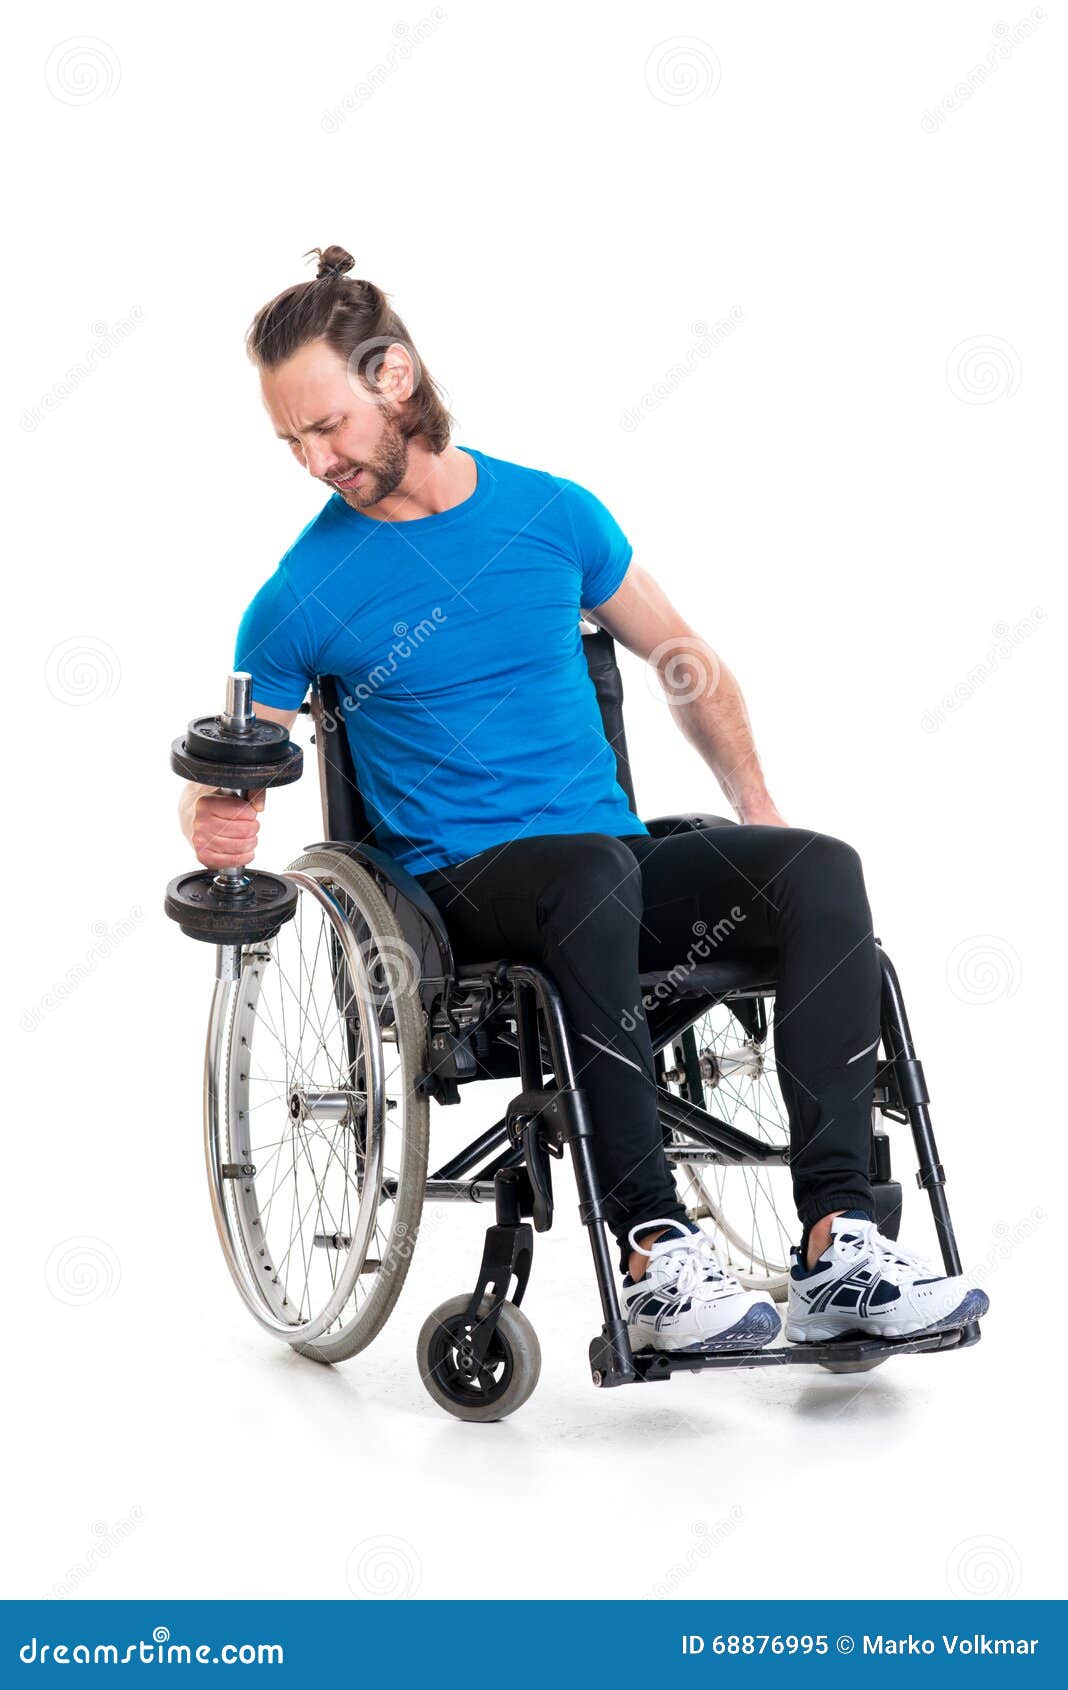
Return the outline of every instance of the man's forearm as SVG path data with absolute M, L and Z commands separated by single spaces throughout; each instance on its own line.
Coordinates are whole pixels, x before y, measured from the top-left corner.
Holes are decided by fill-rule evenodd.
M 741 689 L 728 667 L 702 642 L 696 642 L 692 654 L 673 651 L 668 668 L 660 671 L 671 713 L 687 739 L 692 743 L 712 770 L 735 812 L 742 821 L 759 821 L 778 814 L 768 792 Z

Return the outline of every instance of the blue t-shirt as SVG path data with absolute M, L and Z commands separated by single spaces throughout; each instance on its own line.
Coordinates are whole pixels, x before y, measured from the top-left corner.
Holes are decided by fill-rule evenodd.
M 335 493 L 299 537 L 244 614 L 236 646 L 236 666 L 252 673 L 254 700 L 283 709 L 297 708 L 317 674 L 336 675 L 358 781 L 377 844 L 415 874 L 451 865 L 518 837 L 593 831 L 619 836 L 646 832 L 621 788 L 582 649 L 578 616 L 608 600 L 623 581 L 633 549 L 610 513 L 593 494 L 571 481 L 464 448 L 477 463 L 477 487 L 467 499 L 445 511 L 409 521 L 384 522 L 352 509 Z

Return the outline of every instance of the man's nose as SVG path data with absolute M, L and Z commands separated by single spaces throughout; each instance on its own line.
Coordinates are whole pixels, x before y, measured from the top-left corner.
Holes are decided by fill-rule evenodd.
M 322 442 L 308 441 L 304 446 L 304 458 L 309 473 L 314 477 L 322 479 L 327 471 L 332 470 L 334 461 L 332 451 Z

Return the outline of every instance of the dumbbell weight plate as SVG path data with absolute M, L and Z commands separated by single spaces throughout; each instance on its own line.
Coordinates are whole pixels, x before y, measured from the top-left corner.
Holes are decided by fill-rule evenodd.
M 289 740 L 280 724 L 262 722 L 257 719 L 258 726 L 277 728 L 282 735 L 281 756 L 274 749 L 265 757 L 241 760 L 232 756 L 235 740 L 219 740 L 210 757 L 190 750 L 190 733 L 172 742 L 171 765 L 175 773 L 201 784 L 241 790 L 287 786 L 301 777 L 304 752 Z M 205 744 L 204 737 L 193 734 L 194 744 Z M 199 724 L 191 724 L 192 732 Z
M 185 737 L 186 752 L 191 756 L 234 763 L 247 764 L 284 761 L 291 748 L 287 730 L 282 724 L 259 717 L 251 717 L 245 731 L 237 733 L 218 716 L 195 719 L 190 722 Z
M 298 896 L 296 887 L 282 877 L 261 871 L 244 870 L 249 886 L 238 892 L 216 886 L 216 870 L 202 869 L 181 874 L 169 883 L 165 900 L 165 912 L 188 936 L 215 944 L 243 944 L 260 942 L 273 936 L 294 914 Z

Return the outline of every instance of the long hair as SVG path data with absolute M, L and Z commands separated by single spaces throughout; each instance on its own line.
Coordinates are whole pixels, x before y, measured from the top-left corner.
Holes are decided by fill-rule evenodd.
M 412 359 L 416 380 L 413 392 L 400 409 L 400 424 L 406 437 L 422 436 L 436 455 L 449 445 L 453 420 L 434 380 L 417 352 L 405 325 L 390 304 L 388 296 L 373 283 L 347 275 L 356 262 L 346 250 L 334 245 L 312 251 L 319 261 L 316 278 L 287 288 L 258 311 L 247 334 L 247 349 L 252 360 L 262 368 L 275 368 L 308 343 L 321 338 L 343 361 L 351 374 L 372 392 L 376 391 L 376 373 L 387 346 L 402 343 Z

